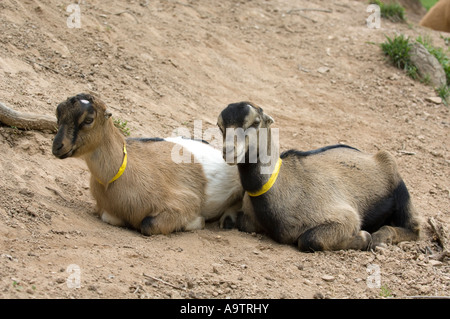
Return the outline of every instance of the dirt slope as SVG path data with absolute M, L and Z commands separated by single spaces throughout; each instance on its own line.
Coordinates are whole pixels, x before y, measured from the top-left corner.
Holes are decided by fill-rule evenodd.
M 0 100 L 18 110 L 52 115 L 58 103 L 74 94 L 91 91 L 100 95 L 117 118 L 128 121 L 132 136 L 169 136 L 178 127 L 193 129 L 194 120 L 202 120 L 203 130 L 215 126 L 218 113 L 229 103 L 248 99 L 258 104 L 276 120 L 282 149 L 295 148 L 304 150 L 342 142 L 368 152 L 386 149 L 394 155 L 415 203 L 424 220 L 423 238 L 418 242 L 402 244 L 373 252 L 339 251 L 335 252 L 301 253 L 291 246 L 280 245 L 261 235 L 220 230 L 216 224 L 208 224 L 205 230 L 145 238 L 137 232 L 104 224 L 95 214 L 95 204 L 89 192 L 89 172 L 83 161 L 76 159 L 58 160 L 51 153 L 52 134 L 0 126 L 0 298 L 366 298 L 449 295 L 449 260 L 436 261 L 428 257 L 441 251 L 426 221 L 432 216 L 446 227 L 449 223 L 450 174 L 449 133 L 450 120 L 448 107 L 427 102 L 426 97 L 436 96 L 432 88 L 409 78 L 386 62 L 377 44 L 384 41 L 384 36 L 400 32 L 411 36 L 430 35 L 436 45 L 446 46 L 439 33 L 418 27 L 416 22 L 394 24 L 383 20 L 380 29 L 369 29 L 364 21 L 369 15 L 365 1 L 278 0 L 230 1 L 107 1 L 91 0 L 81 1 L 81 28 L 67 28 L 69 1 L 49 0 L 2 0 L 0 4 Z M 298 8 L 328 9 L 332 11 L 289 11 Z M 76 288 L 75 277 L 79 274 L 81 288 Z

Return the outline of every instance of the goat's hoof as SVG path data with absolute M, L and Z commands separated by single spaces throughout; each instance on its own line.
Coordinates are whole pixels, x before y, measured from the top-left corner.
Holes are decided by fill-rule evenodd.
M 231 216 L 226 216 L 222 221 L 221 219 L 220 228 L 225 229 L 233 229 L 235 227 L 236 223 Z
M 362 246 L 356 248 L 362 250 L 368 250 L 366 249 L 370 248 L 372 241 L 372 237 L 370 233 L 366 231 L 362 230 L 361 230 L 358 235 L 360 238 L 361 243 L 359 244 Z
M 152 229 L 154 225 L 154 220 L 155 218 L 151 216 L 146 216 L 141 222 L 140 229 L 142 234 L 148 236 L 152 235 L 153 234 Z

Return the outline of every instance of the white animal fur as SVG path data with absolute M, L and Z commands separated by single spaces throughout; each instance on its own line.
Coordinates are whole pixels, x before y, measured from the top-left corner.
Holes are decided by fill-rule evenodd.
M 227 165 L 222 156 L 222 152 L 205 143 L 180 137 L 171 137 L 163 139 L 181 146 L 194 155 L 196 162 L 202 165 L 207 180 L 207 184 L 205 192 L 206 198 L 201 214 L 206 220 L 216 219 L 221 216 L 220 223 L 222 227 L 224 219 L 228 216 L 235 222 L 237 212 L 241 209 L 239 200 L 237 205 L 229 207 L 241 197 L 244 191 L 241 184 L 238 171 L 236 167 Z

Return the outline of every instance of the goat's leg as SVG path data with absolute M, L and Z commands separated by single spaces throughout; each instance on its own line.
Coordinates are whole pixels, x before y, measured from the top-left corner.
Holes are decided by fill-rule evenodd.
M 245 194 L 242 203 L 242 211 L 237 212 L 236 221 L 236 228 L 240 231 L 252 233 L 250 232 L 262 232 L 264 231 L 258 222 L 255 215 L 254 209 L 248 194 Z
M 302 251 L 311 251 L 334 250 L 346 249 L 363 250 L 367 249 L 371 242 L 371 235 L 365 231 L 360 231 L 355 235 L 349 234 L 343 225 L 336 223 L 329 224 L 323 224 L 310 229 L 301 235 L 298 240 L 298 248 Z
M 417 240 L 419 236 L 418 232 L 406 228 L 389 226 L 385 225 L 377 231 L 372 234 L 372 248 L 375 248 L 377 246 L 383 246 L 386 244 L 396 244 L 403 241 L 413 241 Z
M 413 241 L 419 239 L 420 225 L 421 221 L 415 208 L 411 201 L 410 196 L 405 184 L 402 180 L 394 191 L 393 196 L 396 202 L 395 204 L 396 208 L 392 218 L 392 226 L 385 225 L 372 234 L 372 248 L 386 244 L 396 244 L 402 241 Z
M 162 212 L 155 216 L 148 216 L 143 219 L 140 226 L 141 233 L 148 236 L 152 235 L 161 234 L 168 234 L 172 232 L 178 231 L 202 229 L 205 225 L 205 221 L 203 217 L 197 216 L 191 218 L 185 217 L 181 217 L 177 214 L 166 212 Z
M 199 230 L 204 228 L 205 226 L 205 218 L 201 216 L 197 216 L 196 218 L 187 224 L 184 228 L 185 231 Z
M 108 213 L 107 211 L 103 210 L 101 212 L 101 217 L 102 221 L 114 226 L 120 226 L 118 227 L 125 226 L 125 222 L 117 217 Z
M 220 219 L 220 223 L 219 224 L 221 229 L 231 229 L 235 227 L 238 213 L 241 211 L 242 207 L 242 201 L 240 200 L 233 205 L 225 210 Z
M 359 229 L 359 219 L 357 214 L 353 209 L 343 209 L 334 211 L 333 215 L 336 219 L 309 229 L 299 236 L 297 242 L 299 250 L 304 251 L 338 250 L 343 249 L 348 249 L 363 250 L 367 249 L 371 242 L 371 235 L 367 232 Z

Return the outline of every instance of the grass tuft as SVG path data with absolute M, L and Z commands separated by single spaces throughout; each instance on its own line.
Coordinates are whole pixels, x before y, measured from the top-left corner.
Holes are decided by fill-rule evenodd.
M 411 45 L 408 38 L 402 34 L 393 38 L 386 36 L 386 42 L 382 43 L 381 46 L 383 53 L 389 57 L 394 66 L 398 68 L 406 71 L 408 75 L 414 79 L 418 79 L 418 73 L 416 68 L 411 61 L 410 57 L 410 53 Z
M 127 126 L 128 121 L 123 121 L 120 119 L 113 119 L 114 125 L 121 131 L 124 136 L 130 136 L 131 131 L 130 130 Z
M 392 38 L 386 36 L 386 42 L 382 43 L 381 46 L 383 53 L 388 56 L 394 66 L 405 71 L 407 75 L 414 79 L 418 79 L 419 77 L 417 67 L 411 62 L 410 55 L 411 44 L 410 39 L 401 34 Z M 437 94 L 442 98 L 444 104 L 448 106 L 448 99 L 450 96 L 450 89 L 448 85 L 450 84 L 450 60 L 449 58 L 442 48 L 438 48 L 433 46 L 430 38 L 420 36 L 415 40 L 427 49 L 429 53 L 436 57 L 436 58 L 442 66 L 446 75 L 447 84 L 435 89 Z M 421 81 L 429 85 L 429 78 L 425 77 Z
M 384 3 L 379 0 L 371 0 L 370 3 L 378 5 L 380 7 L 380 11 L 381 17 L 385 18 L 393 22 L 404 22 L 406 21 L 405 12 L 405 8 L 400 5 L 400 4 L 396 2 L 392 3 Z

